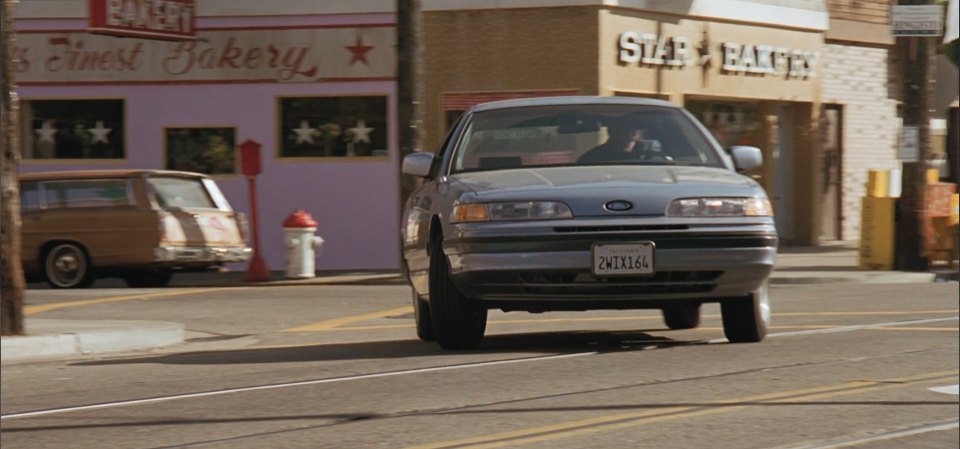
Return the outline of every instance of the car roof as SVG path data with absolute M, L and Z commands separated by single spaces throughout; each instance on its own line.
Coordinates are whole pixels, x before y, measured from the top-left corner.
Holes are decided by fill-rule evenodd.
M 535 97 L 493 101 L 477 104 L 472 109 L 473 113 L 491 110 L 539 106 L 580 105 L 633 105 L 678 108 L 675 104 L 661 100 L 637 97 L 589 96 L 550 96 L 546 97 Z
M 21 173 L 18 178 L 22 181 L 48 180 L 90 179 L 101 178 L 131 178 L 145 176 L 169 176 L 199 178 L 204 178 L 209 177 L 204 174 L 192 172 L 168 170 L 144 169 L 105 169 L 101 170 L 73 170 Z

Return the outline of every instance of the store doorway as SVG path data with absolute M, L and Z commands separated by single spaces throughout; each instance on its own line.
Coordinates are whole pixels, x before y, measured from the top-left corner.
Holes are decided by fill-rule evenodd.
M 819 202 L 821 206 L 820 221 L 820 240 L 842 240 L 842 189 L 841 185 L 843 152 L 843 116 L 842 105 L 826 105 L 821 116 L 822 143 L 821 164 L 821 185 Z

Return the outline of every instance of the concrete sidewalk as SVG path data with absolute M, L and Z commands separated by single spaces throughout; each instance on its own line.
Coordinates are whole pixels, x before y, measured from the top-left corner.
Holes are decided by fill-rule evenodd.
M 2 337 L 0 359 L 3 363 L 71 357 L 80 355 L 153 349 L 182 343 L 184 339 L 184 326 L 179 323 L 150 321 L 86 320 L 55 320 L 29 317 L 30 336 Z M 958 280 L 956 269 L 950 268 L 928 272 L 870 271 L 859 270 L 859 253 L 855 242 L 838 242 L 816 247 L 793 247 L 781 248 L 771 280 L 771 285 L 878 283 L 922 283 Z M 169 287 L 274 286 L 393 284 L 407 285 L 398 272 L 320 272 L 316 277 L 307 279 L 284 279 L 282 271 L 271 273 L 271 280 L 253 283 L 245 281 L 243 272 L 224 272 L 179 274 L 174 277 Z M 113 280 L 97 281 L 94 287 L 125 287 L 121 282 Z

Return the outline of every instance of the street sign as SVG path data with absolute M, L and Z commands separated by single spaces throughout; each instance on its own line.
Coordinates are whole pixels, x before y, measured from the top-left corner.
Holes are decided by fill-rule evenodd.
M 195 28 L 196 0 L 89 0 L 89 25 L 87 31 L 96 34 L 164 40 L 192 40 L 196 39 Z
M 893 36 L 939 36 L 943 34 L 943 7 L 940 5 L 894 5 L 892 11 L 892 19 L 891 28 Z
M 900 149 L 898 159 L 904 162 L 916 162 L 919 158 L 919 128 L 915 126 L 904 126 L 901 132 L 899 145 Z

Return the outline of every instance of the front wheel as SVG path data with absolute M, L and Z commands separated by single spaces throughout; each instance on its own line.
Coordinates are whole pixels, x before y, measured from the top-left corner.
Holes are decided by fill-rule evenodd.
M 766 281 L 761 287 L 746 297 L 723 300 L 720 304 L 725 337 L 732 343 L 746 343 L 762 341 L 766 336 L 771 317 L 768 285 Z
M 414 288 L 412 298 L 416 328 L 416 332 L 419 339 L 426 342 L 436 341 L 436 337 L 433 328 L 429 303 L 420 297 Z
M 51 248 L 44 257 L 44 274 L 47 281 L 53 288 L 81 288 L 89 286 L 95 280 L 89 258 L 85 250 L 77 244 L 69 243 L 61 243 Z
M 429 307 L 433 330 L 437 342 L 445 349 L 451 350 L 462 349 L 472 349 L 478 347 L 484 335 L 487 318 L 487 310 L 478 303 L 462 294 L 451 281 L 449 275 L 449 263 L 443 252 L 440 240 L 432 243 L 430 255 L 429 281 L 430 293 Z

